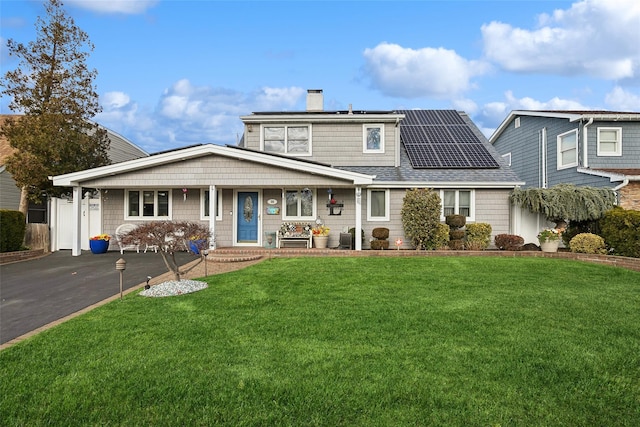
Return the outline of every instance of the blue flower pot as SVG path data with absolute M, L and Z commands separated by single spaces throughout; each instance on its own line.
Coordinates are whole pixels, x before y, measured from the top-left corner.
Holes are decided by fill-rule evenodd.
M 200 253 L 199 247 L 200 247 L 205 244 L 205 240 L 199 239 L 201 240 L 190 240 L 188 243 L 189 248 L 194 254 L 199 255 Z
M 103 240 L 90 240 L 90 249 L 93 254 L 99 254 L 106 253 L 108 249 L 109 245 L 109 241 Z

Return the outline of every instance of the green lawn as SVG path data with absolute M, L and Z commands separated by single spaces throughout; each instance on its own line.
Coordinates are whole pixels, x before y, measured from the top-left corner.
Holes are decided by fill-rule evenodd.
M 268 260 L 242 271 L 209 277 L 210 288 L 193 294 L 167 298 L 144 298 L 134 293 L 0 352 L 0 423 L 4 426 L 72 425 L 161 426 L 308 426 L 405 426 L 428 425 L 465 426 L 634 426 L 640 424 L 640 273 L 581 262 L 543 258 L 432 257 L 418 258 L 374 258 L 304 258 Z

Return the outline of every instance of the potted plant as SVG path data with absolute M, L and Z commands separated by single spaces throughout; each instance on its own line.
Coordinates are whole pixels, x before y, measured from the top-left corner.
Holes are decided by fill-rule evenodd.
M 557 252 L 560 241 L 561 235 L 560 230 L 547 228 L 539 232 L 537 237 L 540 244 L 541 250 L 544 252 Z
M 106 253 L 108 249 L 109 245 L 110 237 L 108 234 L 101 234 L 90 238 L 90 249 L 93 254 L 99 254 Z
M 311 229 L 312 232 L 314 244 L 316 248 L 326 248 L 327 246 L 328 238 L 330 229 L 323 225 L 319 224 Z

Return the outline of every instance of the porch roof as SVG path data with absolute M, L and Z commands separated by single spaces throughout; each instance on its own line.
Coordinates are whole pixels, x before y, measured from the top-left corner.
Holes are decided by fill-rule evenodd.
M 96 168 L 79 171 L 67 174 L 50 177 L 54 185 L 63 187 L 82 186 L 84 182 L 94 181 L 98 179 L 139 171 L 150 168 L 212 155 L 247 161 L 315 175 L 344 180 L 356 185 L 369 185 L 374 181 L 374 176 L 358 172 L 334 168 L 328 165 L 311 161 L 285 157 L 257 151 L 244 149 L 233 146 L 223 146 L 212 144 L 203 144 L 156 154 L 151 156 Z

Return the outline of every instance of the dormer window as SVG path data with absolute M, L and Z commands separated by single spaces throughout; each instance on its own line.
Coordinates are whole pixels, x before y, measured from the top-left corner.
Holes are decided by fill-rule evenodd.
M 384 144 L 385 144 L 384 137 L 384 124 L 364 124 L 363 127 L 363 153 L 384 153 L 385 149 Z
M 311 150 L 310 125 L 291 125 L 273 126 L 269 125 L 262 128 L 262 137 L 263 151 L 267 152 L 296 155 L 311 155 Z

